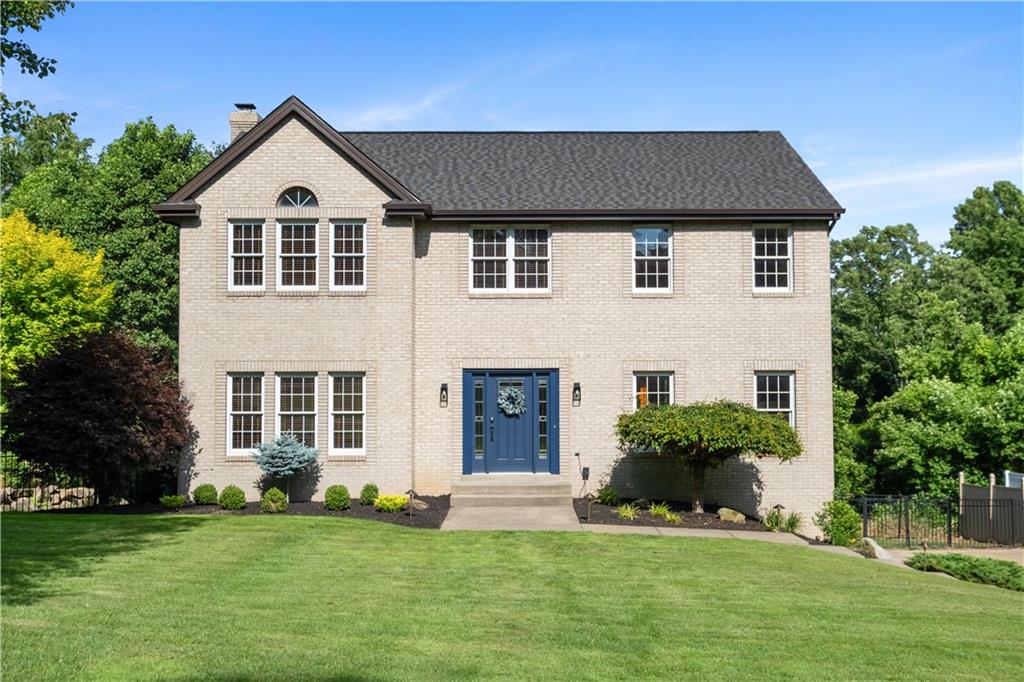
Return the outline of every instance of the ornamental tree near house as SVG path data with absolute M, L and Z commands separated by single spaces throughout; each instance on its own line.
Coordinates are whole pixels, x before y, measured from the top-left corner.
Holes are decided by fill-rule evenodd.
M 11 389 L 8 398 L 7 432 L 13 434 L 8 446 L 23 460 L 83 477 L 104 503 L 117 498 L 132 499 L 138 473 L 174 468 L 194 433 L 188 418 L 189 406 L 181 395 L 171 363 L 165 359 L 155 360 L 150 351 L 120 332 L 69 340 L 58 352 L 21 371 L 21 385 Z
M 292 477 L 315 466 L 318 454 L 317 449 L 309 447 L 298 441 L 293 434 L 287 433 L 280 436 L 270 443 L 262 443 L 252 456 L 268 479 L 286 478 L 286 493 L 289 493 L 290 483 Z
M 620 415 L 615 429 L 623 448 L 653 450 L 663 456 L 671 458 L 687 468 L 691 477 L 693 511 L 703 512 L 703 489 L 706 470 L 720 465 L 730 458 L 746 454 L 758 457 L 774 457 L 786 462 L 802 453 L 802 447 L 796 432 L 786 421 L 775 415 L 760 412 L 748 405 L 724 400 L 683 405 L 647 406 L 634 412 Z

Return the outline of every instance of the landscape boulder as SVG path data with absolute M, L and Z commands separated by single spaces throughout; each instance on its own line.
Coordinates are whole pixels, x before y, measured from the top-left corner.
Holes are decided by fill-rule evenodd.
M 723 521 L 740 524 L 744 523 L 746 519 L 745 515 L 738 511 L 725 507 L 721 507 L 717 513 L 719 518 Z

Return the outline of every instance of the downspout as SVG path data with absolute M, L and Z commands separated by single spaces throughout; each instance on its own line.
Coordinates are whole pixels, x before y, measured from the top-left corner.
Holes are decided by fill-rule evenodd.
M 828 226 L 828 233 L 830 233 L 835 225 L 841 217 L 841 213 L 833 213 L 833 216 Z
M 416 366 L 416 328 L 417 324 L 416 287 L 416 231 L 415 216 L 410 216 L 411 226 L 412 258 L 411 265 L 412 269 L 411 276 L 411 327 L 410 352 L 411 386 L 412 394 L 410 420 L 410 489 L 415 492 L 416 486 L 416 417 L 417 413 Z

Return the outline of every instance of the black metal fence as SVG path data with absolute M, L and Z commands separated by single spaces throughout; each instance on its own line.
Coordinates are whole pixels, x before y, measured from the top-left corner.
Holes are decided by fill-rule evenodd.
M 83 480 L 59 471 L 32 466 L 9 452 L 2 452 L 0 456 L 0 511 L 31 511 L 57 509 L 68 509 L 92 506 L 99 503 L 94 489 L 86 486 Z
M 883 547 L 918 547 L 922 545 L 954 547 L 1015 546 L 1024 545 L 1024 504 L 1019 500 L 978 500 L 913 496 L 873 496 L 853 499 L 851 503 L 861 514 L 863 536 L 872 538 Z

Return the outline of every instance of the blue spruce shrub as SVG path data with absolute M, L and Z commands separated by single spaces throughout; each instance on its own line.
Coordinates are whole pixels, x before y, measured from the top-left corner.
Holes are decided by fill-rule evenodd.
M 308 447 L 298 441 L 293 434 L 284 434 L 270 443 L 262 443 L 253 455 L 254 459 L 268 478 L 288 478 L 309 468 L 316 463 L 318 453 L 315 448 Z

